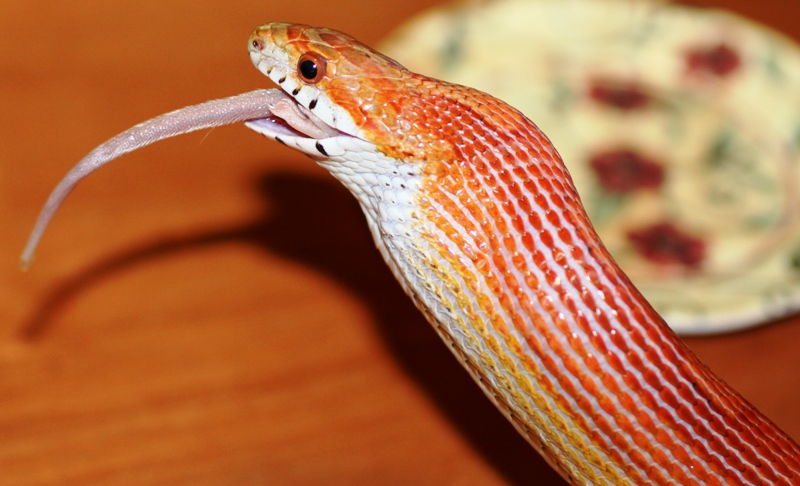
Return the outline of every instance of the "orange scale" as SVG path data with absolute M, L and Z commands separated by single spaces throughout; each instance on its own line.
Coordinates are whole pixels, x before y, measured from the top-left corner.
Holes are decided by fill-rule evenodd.
M 554 206 L 559 209 L 563 212 L 565 212 L 568 206 L 562 197 L 558 193 L 554 193 L 550 195 L 550 199 Z M 563 227 L 562 230 L 566 230 Z
M 698 439 L 691 429 L 686 427 L 688 426 L 681 424 L 676 424 L 674 431 L 677 438 L 682 442 L 686 444 L 691 444 Z
M 778 478 L 771 470 L 769 467 L 763 467 L 756 471 L 750 468 L 743 472 L 745 479 L 752 484 L 775 484 Z
M 628 441 L 618 433 L 618 428 L 611 425 L 605 417 L 595 415 L 592 417 L 594 425 L 594 427 L 587 427 L 588 429 L 593 431 L 588 435 L 592 438 L 592 442 L 597 445 L 603 443 L 607 443 L 606 440 L 610 440 L 618 449 L 627 449 L 629 446 Z M 617 463 L 618 466 L 623 466 L 627 461 L 619 454 L 611 456 L 617 458 L 620 462 Z M 591 429 L 597 429 L 605 435 L 600 434 Z
M 457 112 L 461 109 L 465 109 L 468 107 L 459 106 L 460 104 L 457 102 L 443 98 L 438 98 L 433 101 L 433 106 L 435 107 L 437 114 L 450 114 L 453 112 Z M 458 105 L 458 107 L 454 109 L 454 105 Z
M 608 355 L 608 349 L 605 343 L 597 332 L 592 332 L 589 336 L 589 340 L 592 345 L 601 355 L 606 356 Z
M 596 423 L 597 415 L 587 395 L 580 390 L 565 376 L 560 373 L 552 360 L 548 359 L 547 361 L 552 364 L 547 368 L 557 379 L 564 393 L 568 396 L 574 399 L 575 402 L 579 409 L 584 411 L 588 419 Z
M 668 368 L 664 367 L 662 371 L 667 380 L 667 382 L 677 387 L 680 384 L 678 378 L 675 373 L 675 372 L 672 368 Z M 658 359 L 659 361 L 653 359 L 653 363 L 657 366 L 661 365 L 659 357 Z M 648 350 L 648 357 L 653 356 L 651 355 L 656 353 L 652 350 Z
M 492 194 L 494 198 L 501 206 L 504 210 L 503 212 L 508 215 L 509 214 L 513 215 L 514 209 L 514 205 L 509 199 L 507 193 L 503 187 L 503 185 L 498 185 L 493 187 Z M 511 213 L 508 213 L 510 209 Z
M 715 438 L 713 440 L 709 440 L 712 450 L 725 457 L 725 465 L 729 475 L 732 475 L 732 469 L 746 476 L 747 472 L 750 468 L 743 464 L 739 458 L 732 454 L 728 454 L 721 441 L 720 441 Z M 750 484 L 764 484 L 760 482 Z
M 414 121 L 418 123 L 429 118 L 424 104 L 414 103 L 410 109 L 405 109 L 406 116 L 410 121 Z
M 520 136 L 515 129 L 508 131 L 504 131 L 496 133 L 495 136 L 502 141 L 505 147 L 516 144 L 516 138 L 514 137 Z
M 644 369 L 644 364 L 640 356 L 627 350 L 629 348 L 625 347 L 629 364 L 634 368 L 640 371 Z
M 732 434 L 728 436 L 728 441 L 730 442 L 734 449 L 738 450 L 745 458 L 748 462 L 754 464 L 759 462 L 758 456 L 753 448 L 745 445 L 739 436 Z M 745 433 L 746 431 L 739 431 L 744 432 L 750 442 L 757 442 L 753 436 Z
M 663 388 L 659 391 L 658 395 L 662 402 L 668 405 L 677 413 L 680 406 L 680 402 L 676 398 L 671 392 L 668 388 Z
M 717 415 L 713 413 L 718 408 L 712 403 L 698 402 L 694 409 L 695 414 L 701 417 L 703 421 L 709 424 L 712 431 L 725 435 L 728 434 L 723 423 L 722 423 Z
M 588 376 L 584 374 L 578 375 L 578 379 L 586 392 L 591 395 L 595 397 L 601 397 L 606 396 L 604 392 L 600 391 L 600 390 L 595 382 L 591 380 Z
M 660 427 L 666 427 L 671 429 L 675 427 L 676 423 L 675 419 L 670 410 L 662 406 L 656 406 L 654 409 L 656 416 L 661 422 Z M 661 402 L 658 404 L 661 405 Z
M 505 353 L 498 341 L 495 339 L 486 339 L 486 343 L 488 348 L 492 350 L 494 354 L 502 358 L 505 354 Z
M 503 212 L 511 221 L 511 225 L 515 227 L 514 221 L 521 219 L 517 213 L 517 208 L 514 204 L 514 199 L 509 197 L 507 192 L 502 189 L 502 187 L 498 187 L 495 193 L 495 198 L 501 203 L 500 206 L 503 210 Z M 508 223 L 505 224 L 508 226 Z
M 454 164 L 447 164 L 446 168 L 447 178 L 440 183 L 441 187 L 443 188 L 443 192 L 452 194 L 459 188 L 460 188 L 463 182 L 459 166 Z M 442 199 L 446 199 L 446 197 L 443 193 Z
M 555 192 L 564 195 L 565 198 L 572 201 L 575 201 L 574 192 L 572 185 L 568 185 L 558 178 L 556 178 L 551 180 L 551 184 L 553 185 Z
M 639 369 L 642 364 L 637 355 L 630 354 L 630 350 L 627 343 L 619 333 L 610 333 L 610 339 L 616 348 L 624 354 L 628 355 L 629 360 L 633 366 Z
M 542 335 L 550 351 L 540 357 L 548 370 L 555 376 L 560 376 L 559 368 L 553 359 L 553 355 L 555 355 L 562 359 L 564 352 L 563 347 L 555 338 L 552 332 L 546 326 L 546 324 L 542 323 L 545 326 L 537 329 Z M 573 395 L 574 387 L 571 392 L 565 388 L 569 394 Z M 572 387 L 572 385 L 570 384 L 566 386 Z
M 590 291 L 583 285 L 580 274 L 572 267 L 568 263 L 567 257 L 565 253 L 559 250 L 554 250 L 552 253 L 553 258 L 556 265 L 561 267 L 564 272 L 567 282 L 579 293 L 578 297 L 582 302 L 587 303 L 587 299 L 593 300 Z
M 665 469 L 671 472 L 672 477 L 671 480 L 677 480 L 677 484 L 681 484 L 685 485 L 690 486 L 694 484 L 699 484 L 694 480 L 689 478 L 684 471 L 684 470 L 677 465 L 667 459 L 665 453 L 660 450 L 656 452 L 659 461 L 669 461 L 665 463 Z M 671 467 L 667 467 L 671 465 Z
M 547 158 L 546 154 L 541 155 L 542 162 L 537 167 L 540 171 L 541 177 L 550 180 L 564 176 L 564 172 L 560 170 L 560 168 L 553 165 Z
M 545 271 L 547 270 L 547 265 L 546 258 L 543 253 L 535 249 L 533 251 L 532 258 L 537 267 Z
M 342 60 L 343 51 L 315 42 L 310 42 L 304 50 L 310 50 L 321 54 L 328 62 L 328 68 L 332 65 L 337 66 Z M 330 73 L 332 79 L 336 73 L 335 73 Z
M 651 463 L 638 451 L 634 450 L 628 453 L 628 458 L 637 466 L 646 472 L 649 479 L 653 480 L 650 484 L 667 484 L 665 480 L 658 481 L 658 478 L 653 478 L 659 474 L 658 470 L 651 467 Z M 636 478 L 632 476 L 633 484 L 646 484 L 641 477 Z M 636 472 L 628 468 L 625 472 L 630 475 Z
M 532 324 L 528 324 L 526 323 L 517 330 L 524 336 L 526 340 L 532 339 L 530 332 L 532 330 L 531 325 L 535 328 L 535 327 L 543 325 L 542 317 L 539 313 L 535 311 L 533 300 L 528 295 L 524 295 L 520 300 L 519 304 L 521 308 L 530 314 L 531 318 Z M 528 285 L 527 279 L 525 279 L 526 285 Z M 534 288 L 538 288 L 538 283 Z
M 444 134 L 444 127 L 447 123 L 437 118 L 430 118 L 425 120 L 424 124 L 429 132 L 433 133 L 434 132 L 440 133 Z
M 492 156 L 487 157 L 489 165 L 493 170 L 495 174 L 501 171 L 505 164 L 504 159 L 507 159 L 511 157 L 506 150 L 498 149 L 494 147 L 492 152 Z M 497 179 L 497 174 L 493 176 Z
M 661 385 L 657 377 L 656 373 L 652 370 L 648 369 L 649 370 L 642 370 L 642 376 L 645 382 L 651 387 L 657 390 L 660 389 Z
M 509 234 L 504 235 L 503 242 L 507 250 L 512 256 L 512 263 L 515 268 L 521 269 L 525 268 L 524 264 L 524 260 L 520 255 L 518 259 L 515 260 L 515 255 L 519 255 L 517 248 L 516 240 Z M 518 262 L 523 266 L 518 266 L 517 263 Z
M 460 131 L 459 127 L 455 126 L 451 123 L 447 123 L 442 125 L 441 130 L 442 138 L 445 140 L 456 140 L 459 135 L 460 137 Z
M 533 197 L 534 204 L 538 207 L 540 211 L 544 211 L 546 215 L 549 211 L 549 205 L 545 196 L 542 192 L 536 191 L 530 191 L 534 194 Z
M 742 483 L 737 478 L 733 478 L 732 472 L 724 465 L 719 457 L 706 452 L 707 455 L 703 458 L 709 462 L 711 470 L 716 474 L 723 477 L 727 478 L 729 480 L 726 484 L 733 484 Z M 692 449 L 694 450 L 694 446 Z
M 656 352 L 654 348 L 648 348 L 645 352 L 646 357 L 654 367 L 658 369 L 662 372 L 666 382 L 673 386 L 678 386 L 678 381 L 677 376 L 675 375 L 673 370 L 665 365 L 662 361 L 660 357 Z
M 774 468 L 777 472 L 787 477 L 793 477 L 793 474 L 786 464 L 776 458 L 770 460 L 768 467 Z M 780 439 L 782 440 L 773 440 L 768 443 L 774 444 L 779 454 L 791 447 L 791 444 L 786 440 Z M 776 450 L 770 449 L 771 452 L 775 452 Z M 795 462 L 795 468 L 796 466 L 796 460 Z
M 511 220 L 511 227 L 512 225 L 519 236 L 520 234 L 520 239 L 524 240 L 525 236 L 526 234 L 525 228 L 525 224 L 523 218 L 518 214 L 514 214 Z M 523 240 L 523 246 L 525 244 Z
M 635 392 L 645 406 L 652 409 L 653 404 L 655 404 L 655 400 L 650 393 L 639 388 L 640 384 L 639 380 L 628 370 L 625 369 L 616 355 L 610 354 L 606 356 L 607 362 L 615 371 L 620 372 L 622 369 L 622 382 Z
M 530 159 L 530 160 L 522 162 L 519 164 L 515 164 L 511 169 L 511 171 L 518 181 L 524 184 L 530 180 L 530 172 L 528 167 L 535 164 L 535 159 Z
M 365 112 L 372 116 L 379 117 L 383 111 L 383 107 L 379 99 L 372 98 L 360 104 L 360 109 Z M 363 96 L 363 92 L 368 91 L 362 88 L 357 95 L 359 97 Z
M 523 214 L 529 213 L 531 209 L 530 204 L 527 198 L 523 192 L 521 186 L 515 182 L 514 183 L 508 184 L 506 188 L 511 197 L 517 204 L 517 205 Z
M 486 158 L 482 157 L 477 159 L 474 162 L 473 167 L 478 173 L 482 175 L 486 173 L 488 170 L 488 166 L 486 160 Z
M 670 480 L 665 477 L 661 471 L 651 464 L 647 469 L 647 475 L 648 481 L 644 482 L 647 484 L 670 484 Z M 634 482 L 634 484 L 644 484 L 641 482 Z
M 445 110 L 449 119 L 456 125 L 470 131 L 475 130 L 484 135 L 488 125 L 483 121 L 483 116 L 480 111 L 476 111 L 475 108 L 465 104 L 458 104 Z M 468 137 L 471 138 L 477 139 L 474 137 Z
M 636 465 L 648 472 L 648 479 L 653 479 L 653 474 L 661 474 L 658 468 L 654 467 L 653 462 L 659 463 L 653 456 L 653 445 L 647 437 L 642 432 L 632 429 L 633 425 L 629 422 L 627 422 L 625 417 L 616 417 L 619 424 L 621 422 L 620 428 L 626 432 L 630 433 L 633 443 L 637 445 L 642 450 L 650 455 L 650 459 L 645 459 L 641 452 L 637 452 L 635 457 L 639 457 L 641 462 L 634 461 Z M 665 464 L 657 464 L 663 467 Z M 628 457 L 634 458 L 633 454 Z M 669 483 L 660 483 L 664 485 Z
M 490 270 L 484 273 L 485 277 L 486 283 L 491 290 L 493 295 L 497 297 L 504 293 L 503 289 L 502 284 L 494 275 Z M 488 263 L 488 259 L 484 261 Z M 488 265 L 485 266 L 488 267 Z
M 637 395 L 642 402 L 649 410 L 656 411 L 658 408 L 658 403 L 652 393 L 646 390 L 638 389 Z M 638 380 L 633 379 L 631 382 L 638 383 Z M 626 383 L 629 381 L 625 379 Z
M 696 395 L 694 394 L 692 390 L 687 384 L 681 383 L 677 388 L 678 395 L 686 401 L 691 403 L 695 403 L 697 399 Z M 695 419 L 694 415 L 683 419 L 693 424 Z
M 386 77 L 378 78 L 381 88 L 385 90 L 395 92 L 392 98 L 397 104 L 406 103 L 411 99 L 418 98 L 414 95 L 413 90 L 410 90 L 409 81 L 407 78 L 398 79 L 394 77 Z
M 656 427 L 654 423 L 644 411 L 640 409 L 638 405 L 630 394 L 621 391 L 618 387 L 617 383 L 613 382 L 618 391 L 615 393 L 617 396 L 620 403 L 624 409 L 629 411 L 638 423 L 646 430 L 652 430 Z M 605 384 L 606 380 L 604 375 L 602 382 Z
M 634 322 L 640 322 L 663 323 L 663 321 L 648 304 L 644 304 L 634 301 L 633 295 L 639 295 L 633 292 L 627 293 L 615 293 L 622 303 L 620 307 L 628 309 L 631 313 Z M 658 326 L 650 326 L 645 328 L 645 332 L 652 343 L 657 346 L 665 343 L 664 337 L 658 330 Z M 618 316 L 622 324 L 627 328 L 633 327 L 630 321 L 626 315 L 620 313 Z M 606 270 L 606 273 L 610 278 L 614 273 L 615 266 L 610 261 Z M 609 300 L 616 309 L 615 298 L 609 295 Z M 646 305 L 645 310 L 640 306 Z
M 552 247 L 554 243 L 554 240 L 552 236 L 548 231 L 544 230 L 542 230 L 539 234 L 540 241 L 546 246 L 548 247 Z
M 524 276 L 524 280 L 527 286 L 532 290 L 536 291 L 537 293 L 540 292 L 541 288 L 540 284 L 538 280 L 531 272 L 527 271 Z M 542 301 L 541 297 L 539 300 Z M 535 313 L 531 315 L 536 315 Z
M 697 420 L 696 414 L 694 409 L 686 406 L 681 406 L 676 412 L 679 418 L 693 428 L 697 427 L 699 424 Z M 691 437 L 686 438 L 691 440 Z
M 562 226 L 560 215 L 557 211 L 551 210 L 548 204 L 548 208 L 545 213 L 546 217 L 551 224 L 557 228 Z M 552 244 L 548 246 L 552 247 Z
M 644 351 L 646 357 L 649 359 L 656 360 L 652 363 L 657 366 L 661 366 L 663 364 L 659 355 L 654 350 L 649 341 L 644 338 L 641 333 L 636 330 L 631 330 L 630 336 L 634 344 L 640 349 Z
M 498 206 L 493 203 L 492 202 L 490 215 L 498 231 L 499 231 L 503 238 L 507 237 L 508 227 L 506 220 L 501 216 L 499 208 L 503 206 Z M 486 229 L 492 229 L 487 227 Z
M 498 174 L 499 179 L 502 181 L 509 190 L 516 185 L 515 177 L 511 171 L 505 169 L 501 169 Z
M 529 252 L 533 253 L 535 248 L 535 243 L 532 234 L 526 231 L 526 232 L 522 233 L 521 238 L 523 245 Z M 529 221 L 532 218 L 528 218 Z
M 337 76 L 337 77 L 330 79 L 327 86 L 327 94 L 335 102 L 337 102 L 346 100 L 352 103 L 359 103 L 363 102 L 363 98 L 358 98 L 357 94 L 362 88 L 362 84 L 359 78 L 348 76 Z
M 652 444 L 647 436 L 642 432 L 633 428 L 630 422 L 624 423 L 619 428 L 625 431 L 630 431 L 631 438 L 635 444 L 645 451 L 650 452 Z M 649 469 L 650 461 L 647 462 L 648 467 L 642 467 L 646 470 Z M 622 417 L 618 417 L 618 422 L 622 421 Z
M 609 415 L 613 417 L 621 428 L 629 432 L 633 432 L 635 429 L 634 427 L 627 417 L 618 413 L 618 410 L 611 398 L 601 393 L 595 389 L 595 396 L 600 408 Z
M 689 467 L 694 467 L 695 463 L 689 456 L 684 447 L 680 446 L 673 441 L 671 437 L 669 437 L 665 431 L 659 429 L 655 436 L 660 438 L 659 441 L 670 450 L 679 462 Z M 690 444 L 697 439 L 690 436 L 688 440 L 678 437 L 683 443 Z M 678 451 L 682 452 L 679 455 Z
M 527 215 L 530 222 L 533 217 L 539 218 L 535 211 L 533 211 L 530 201 L 529 197 L 522 196 L 524 197 L 517 198 L 516 200 L 522 214 Z M 541 229 L 540 227 L 538 228 L 534 227 L 537 229 Z
M 508 271 L 508 267 L 504 259 L 496 258 L 491 259 L 497 268 L 498 272 L 507 277 L 509 273 Z

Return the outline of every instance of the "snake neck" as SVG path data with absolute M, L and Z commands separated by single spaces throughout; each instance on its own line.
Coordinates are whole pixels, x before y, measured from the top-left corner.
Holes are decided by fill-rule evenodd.
M 389 142 L 376 136 L 372 160 L 355 164 L 333 159 L 321 162 L 359 198 L 377 245 L 396 277 L 479 385 L 537 450 L 574 484 L 759 484 L 762 480 L 789 484 L 800 479 L 800 448 L 727 385 L 717 378 L 682 344 L 612 260 L 592 228 L 567 171 L 553 147 L 532 122 L 502 102 L 467 88 L 442 84 L 414 98 L 415 110 L 406 122 L 440 127 L 426 135 Z M 432 150 L 417 151 L 420 142 Z

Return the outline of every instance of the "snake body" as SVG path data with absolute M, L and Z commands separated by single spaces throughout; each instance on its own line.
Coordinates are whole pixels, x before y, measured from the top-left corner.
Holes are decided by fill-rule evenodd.
M 296 102 L 299 112 L 322 131 L 306 130 L 298 123 L 279 119 L 274 113 L 246 122 L 250 128 L 309 155 L 346 185 L 361 203 L 376 244 L 397 279 L 481 388 L 522 434 L 569 482 L 580 484 L 800 484 L 800 447 L 712 372 L 678 339 L 613 261 L 592 228 L 567 170 L 546 136 L 520 112 L 485 93 L 418 75 L 348 36 L 332 30 L 276 22 L 258 27 L 248 43 L 252 62 Z

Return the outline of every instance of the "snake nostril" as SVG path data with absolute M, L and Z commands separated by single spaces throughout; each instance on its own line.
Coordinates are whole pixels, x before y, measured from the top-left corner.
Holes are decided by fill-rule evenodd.
M 265 45 L 265 42 L 261 39 L 259 38 L 255 38 L 251 40 L 251 46 L 252 50 L 256 51 L 260 51 L 264 49 Z

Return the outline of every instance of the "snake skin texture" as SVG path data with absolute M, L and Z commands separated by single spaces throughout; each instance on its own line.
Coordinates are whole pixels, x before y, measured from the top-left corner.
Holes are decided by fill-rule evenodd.
M 345 184 L 360 201 L 380 252 L 410 296 L 486 394 L 528 440 L 569 481 L 575 484 L 800 484 L 800 447 L 699 361 L 665 324 L 613 261 L 594 232 L 561 159 L 544 134 L 520 112 L 483 92 L 417 75 L 348 36 L 332 30 L 274 22 L 257 28 L 250 39 L 250 54 L 257 67 L 322 121 L 341 132 L 339 136 L 316 140 L 303 136 L 267 135 L 308 154 Z M 325 73 L 319 80 L 304 80 L 298 63 L 307 52 L 323 57 Z

